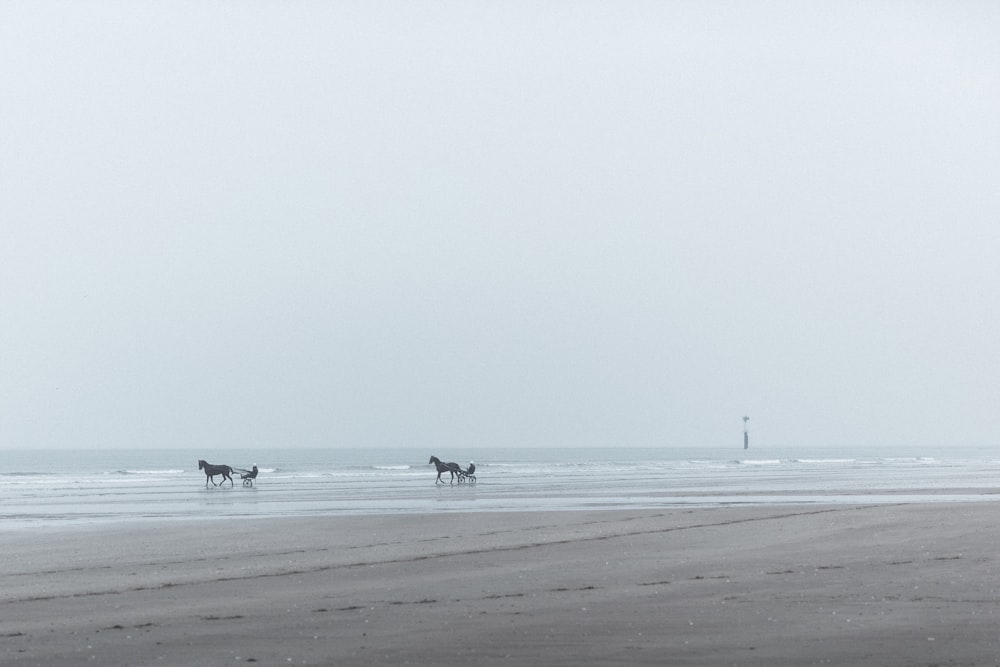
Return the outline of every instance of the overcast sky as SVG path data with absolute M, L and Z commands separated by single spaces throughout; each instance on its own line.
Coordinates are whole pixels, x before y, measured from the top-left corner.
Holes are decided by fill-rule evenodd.
M 204 2 L 31 2 L 0 3 L 0 447 L 202 447 L 742 446 L 742 417 L 748 414 L 755 446 L 1000 445 L 1000 4 L 992 2 Z

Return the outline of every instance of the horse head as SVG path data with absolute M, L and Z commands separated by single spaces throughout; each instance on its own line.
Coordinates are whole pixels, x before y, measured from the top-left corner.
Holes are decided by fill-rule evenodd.
M 199 470 L 205 469 L 208 465 L 206 461 L 204 460 L 199 460 L 198 462 Z
M 431 456 L 429 462 L 428 461 L 429 464 L 434 463 L 436 463 L 435 464 L 440 462 L 438 458 L 435 456 Z

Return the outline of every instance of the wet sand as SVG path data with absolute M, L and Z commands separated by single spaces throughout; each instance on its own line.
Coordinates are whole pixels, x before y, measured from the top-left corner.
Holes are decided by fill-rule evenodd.
M 978 502 L 889 505 L 776 506 L 678 510 L 451 514 L 331 518 L 166 522 L 82 528 L 1 531 L 4 558 L 0 570 L 0 664 L 100 665 L 359 664 L 465 665 L 469 664 L 884 665 L 993 665 L 1000 655 L 1000 503 Z

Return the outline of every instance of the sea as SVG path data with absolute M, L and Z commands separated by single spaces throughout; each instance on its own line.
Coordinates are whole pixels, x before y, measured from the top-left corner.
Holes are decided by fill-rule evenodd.
M 335 516 L 432 513 L 683 508 L 750 505 L 1000 501 L 1000 450 L 989 448 L 759 448 L 666 447 L 660 448 L 474 448 L 449 450 L 314 448 L 187 450 L 118 449 L 49 451 L 0 450 L 0 531 L 75 525 L 201 519 L 251 520 L 274 517 Z M 246 470 L 257 464 L 260 473 L 252 486 L 244 486 L 238 471 L 232 484 L 212 485 L 198 467 L 198 459 Z M 466 468 L 475 461 L 476 483 L 452 483 L 447 473 L 440 484 L 430 455 Z

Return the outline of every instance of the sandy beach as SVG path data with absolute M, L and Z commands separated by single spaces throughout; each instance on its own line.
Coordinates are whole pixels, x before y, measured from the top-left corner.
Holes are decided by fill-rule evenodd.
M 993 665 L 1000 657 L 999 504 L 979 502 L 884 505 L 786 506 L 630 511 L 493 513 L 167 522 L 4 532 L 0 590 L 0 663 L 25 665 L 101 665 L 344 664 L 463 665 L 467 664 L 886 665 Z

